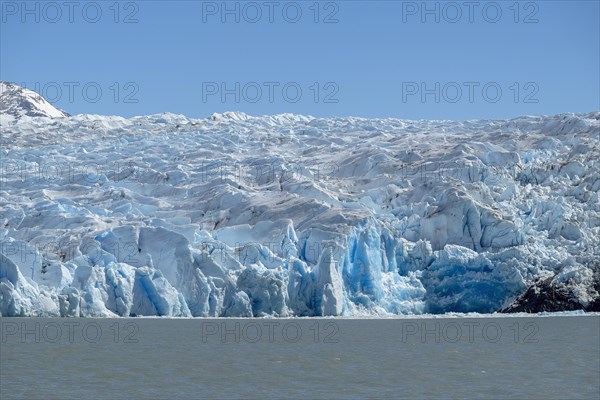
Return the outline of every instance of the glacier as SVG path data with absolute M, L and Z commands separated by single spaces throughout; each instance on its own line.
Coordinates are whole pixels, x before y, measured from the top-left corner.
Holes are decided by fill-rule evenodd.
M 324 118 L 287 114 L 260 117 L 230 112 L 197 119 L 167 113 L 129 118 L 94 115 L 23 115 L 2 119 L 0 218 L 0 309 L 2 316 L 84 316 L 257 317 L 395 315 L 462 312 L 492 313 L 506 308 L 541 282 L 566 292 L 579 309 L 595 310 L 600 301 L 600 111 L 590 113 L 519 117 L 512 120 L 416 121 L 394 119 Z

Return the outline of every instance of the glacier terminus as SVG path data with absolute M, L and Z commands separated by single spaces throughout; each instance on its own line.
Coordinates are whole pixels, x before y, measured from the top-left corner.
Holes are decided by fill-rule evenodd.
M 1 115 L 0 270 L 0 309 L 3 316 L 158 316 L 187 317 L 381 316 L 432 313 L 467 312 L 600 310 L 600 113 L 525 116 L 509 120 L 415 121 L 394 119 L 324 118 L 287 114 L 257 117 L 231 111 L 197 120 L 169 113 L 129 118 L 95 115 L 68 115 L 17 85 L 2 83 Z

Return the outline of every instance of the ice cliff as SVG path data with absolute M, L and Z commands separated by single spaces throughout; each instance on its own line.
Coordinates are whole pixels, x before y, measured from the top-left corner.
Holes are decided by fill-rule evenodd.
M 600 112 L 464 122 L 345 118 L 322 119 L 288 114 L 258 117 L 237 113 L 216 114 L 202 120 L 167 114 L 131 118 L 85 115 L 58 118 L 23 116 L 2 124 L 0 218 L 0 308 L 2 315 L 107 316 L 273 316 L 378 315 L 511 310 L 544 311 L 547 287 L 561 288 L 568 309 L 594 309 L 599 302 L 600 216 Z

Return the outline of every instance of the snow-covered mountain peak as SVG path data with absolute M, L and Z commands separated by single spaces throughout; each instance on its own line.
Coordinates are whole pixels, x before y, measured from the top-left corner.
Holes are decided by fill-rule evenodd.
M 37 93 L 33 91 L 10 82 L 0 81 L 0 111 L 3 121 L 8 120 L 18 119 L 24 116 L 35 117 L 49 117 L 53 118 L 70 116 L 65 112 L 56 108 Z

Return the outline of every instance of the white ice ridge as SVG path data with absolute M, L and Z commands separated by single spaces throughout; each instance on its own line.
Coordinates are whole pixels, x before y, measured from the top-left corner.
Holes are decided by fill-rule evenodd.
M 557 282 L 569 281 L 580 304 L 592 301 L 593 266 L 600 257 L 600 111 L 591 113 L 462 122 L 348 118 L 323 119 L 289 114 L 255 117 L 240 113 L 215 114 L 205 119 L 190 119 L 180 115 L 164 114 L 130 118 L 84 115 L 61 118 L 23 117 L 2 123 L 2 189 L 0 195 L 0 308 L 3 315 L 108 316 L 267 316 L 378 315 L 465 312 L 490 313 L 505 306 L 541 278 L 555 277 Z

